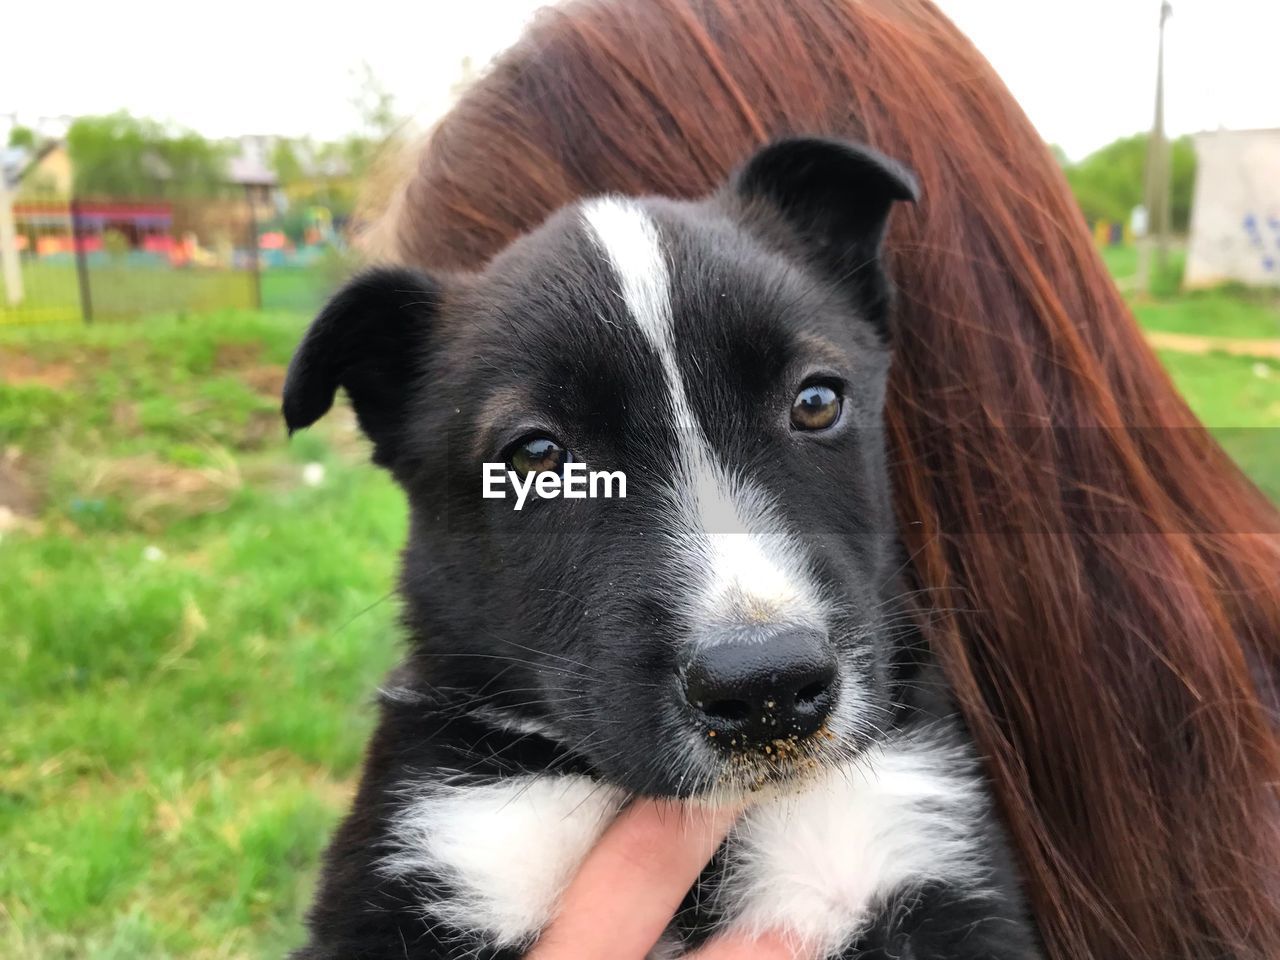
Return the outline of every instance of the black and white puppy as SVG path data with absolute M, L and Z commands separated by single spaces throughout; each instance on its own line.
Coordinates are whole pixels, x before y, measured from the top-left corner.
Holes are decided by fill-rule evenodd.
M 382 691 L 380 718 L 354 808 L 332 842 L 301 958 L 518 958 L 546 924 L 568 879 L 608 822 L 630 798 L 651 794 L 748 805 L 653 955 L 677 957 L 720 930 L 788 930 L 832 957 L 1003 960 L 1040 954 L 977 761 L 905 606 L 883 433 L 891 298 L 879 251 L 891 205 L 916 196 L 912 174 L 876 152 L 842 142 L 793 138 L 760 150 L 719 193 L 699 202 L 607 197 L 571 205 L 497 256 L 481 274 L 443 277 L 390 268 L 363 274 L 333 299 L 309 330 L 290 367 L 283 407 L 291 431 L 314 423 L 344 387 L 375 457 L 404 487 L 412 511 L 401 585 L 411 652 Z M 529 497 L 524 503 L 484 497 L 484 463 L 503 462 L 517 479 L 564 472 L 570 462 L 626 475 L 626 498 Z

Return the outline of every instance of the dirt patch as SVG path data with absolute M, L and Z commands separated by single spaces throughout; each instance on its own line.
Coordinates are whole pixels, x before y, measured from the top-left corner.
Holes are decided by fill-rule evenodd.
M 15 530 L 39 531 L 40 525 L 36 519 L 40 506 L 40 498 L 36 492 L 36 486 L 20 453 L 16 448 L 10 448 L 0 453 L 0 534 Z
M 31 517 L 38 513 L 39 501 L 20 452 L 14 447 L 0 453 L 0 507 L 6 508 L 16 515 Z
M 258 394 L 278 401 L 282 395 L 287 371 L 285 366 L 278 365 L 259 365 L 244 371 L 241 376 L 245 383 Z
M 76 368 L 70 363 L 62 361 L 41 361 L 24 353 L 0 351 L 0 383 L 13 386 L 40 386 L 52 389 L 61 389 L 66 387 L 77 379 L 78 374 Z
M 286 432 L 281 415 L 276 410 L 258 410 L 251 413 L 237 441 L 237 448 L 244 450 L 259 450 L 273 446 L 283 446 L 286 441 Z
M 1275 359 L 1280 360 L 1280 339 L 1251 339 L 1203 336 L 1155 331 L 1148 331 L 1145 335 L 1149 343 L 1158 349 L 1197 354 L 1219 352 L 1240 356 Z
M 150 457 L 135 457 L 99 462 L 91 467 L 80 488 L 84 497 L 111 497 L 122 503 L 129 518 L 144 528 L 160 526 L 180 516 L 194 516 L 221 510 L 227 507 L 243 482 L 233 460 L 216 467 L 194 468 L 165 463 Z
M 259 364 L 263 348 L 262 344 L 257 342 L 241 343 L 220 343 L 216 348 L 214 356 L 214 369 L 220 372 L 241 370 L 245 368 Z
M 139 418 L 137 405 L 131 402 L 119 401 L 112 405 L 111 414 L 111 421 L 113 428 L 124 434 L 133 434 L 137 432 L 139 427 Z

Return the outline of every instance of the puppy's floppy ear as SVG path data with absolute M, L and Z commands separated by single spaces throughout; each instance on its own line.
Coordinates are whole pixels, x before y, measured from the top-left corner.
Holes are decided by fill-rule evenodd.
M 914 175 L 902 165 L 868 147 L 841 140 L 817 138 L 787 138 L 760 149 L 733 177 L 729 189 L 749 207 L 763 203 L 779 215 L 810 257 L 842 284 L 851 285 L 864 307 L 883 312 L 889 289 L 879 263 L 880 250 L 891 208 L 896 201 L 916 201 L 920 192 Z
M 396 460 L 416 382 L 421 375 L 428 338 L 440 306 L 441 290 L 436 280 L 412 270 L 383 268 L 364 271 L 333 296 L 308 329 L 289 366 L 283 396 L 283 414 L 290 433 L 313 424 L 330 409 L 339 385 L 346 390 L 363 431 L 374 443 L 373 461 L 386 467 Z

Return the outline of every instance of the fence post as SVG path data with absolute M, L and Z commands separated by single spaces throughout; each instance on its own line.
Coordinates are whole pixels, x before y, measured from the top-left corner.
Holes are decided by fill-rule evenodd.
M 3 276 L 8 306 L 15 307 L 21 304 L 24 298 L 24 293 L 13 211 L 12 195 L 5 180 L 5 173 L 0 170 L 0 263 L 3 267 Z
M 81 307 L 83 322 L 90 325 L 93 321 L 93 313 L 90 280 L 85 245 L 83 241 L 87 238 L 82 235 L 79 201 L 74 195 L 70 201 L 70 211 L 73 246 L 75 254 Z
M 250 251 L 250 259 L 253 287 L 253 301 L 255 309 L 261 310 L 263 305 L 262 294 L 260 255 L 256 216 L 252 193 L 252 184 L 244 183 L 244 190 L 247 209 Z

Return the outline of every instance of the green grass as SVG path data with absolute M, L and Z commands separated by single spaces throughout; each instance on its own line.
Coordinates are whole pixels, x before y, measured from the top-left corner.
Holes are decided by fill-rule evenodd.
M 1280 360 L 1264 360 L 1218 353 L 1196 354 L 1160 351 L 1159 356 L 1197 415 L 1213 432 L 1223 447 L 1264 492 L 1275 502 L 1280 503 Z
M 258 293 L 250 271 L 206 268 L 172 269 L 160 266 L 108 262 L 93 257 L 88 270 L 91 309 L 95 321 L 130 319 L 170 312 L 196 314 L 225 309 L 253 308 Z M 24 303 L 12 308 L 0 297 L 0 325 L 73 322 L 82 319 L 80 283 L 74 263 L 67 261 L 56 263 L 23 262 Z M 336 277 L 336 263 L 324 263 L 309 267 L 282 267 L 262 270 L 259 294 L 264 310 L 316 310 Z
M 1136 317 L 1144 328 L 1154 331 L 1200 336 L 1257 339 L 1280 339 L 1280 292 L 1273 290 L 1253 290 L 1232 286 L 1206 290 L 1184 291 L 1180 289 L 1185 263 L 1185 250 L 1181 248 L 1171 250 L 1167 269 L 1155 272 L 1149 293 L 1141 295 L 1127 289 L 1137 275 L 1138 251 L 1133 246 L 1101 247 L 1101 255 L 1108 268 L 1122 288 L 1133 294 L 1133 306 Z
M 339 262 L 327 261 L 316 266 L 302 267 L 278 267 L 266 269 L 261 274 L 261 295 L 264 309 L 279 310 L 317 311 L 345 271 Z
M 281 370 L 306 320 L 306 313 L 223 312 L 84 327 L 76 323 L 0 328 L 0 489 L 26 508 L 0 537 L 0 635 L 6 655 L 0 677 L 0 956 L 39 960 L 273 957 L 295 943 L 319 852 L 347 800 L 370 720 L 367 699 L 398 650 L 394 602 L 387 597 L 405 524 L 404 504 L 390 482 L 364 461 L 366 451 L 344 409 L 288 444 L 277 414 Z M 1160 355 L 1191 404 L 1262 487 L 1280 500 L 1280 443 L 1268 442 L 1280 422 L 1280 361 L 1166 352 Z M 1254 335 L 1277 319 L 1267 302 L 1227 292 L 1138 304 L 1144 324 L 1191 333 Z M 324 464 L 324 483 L 302 483 L 304 464 Z
M 1155 331 L 1202 336 L 1259 339 L 1280 339 L 1280 299 L 1263 293 L 1254 293 L 1212 290 L 1191 292 L 1178 297 L 1143 300 L 1134 304 L 1135 314 L 1144 328 Z
M 136 325 L 64 326 L 0 332 L 0 449 L 17 449 L 35 513 L 0 538 L 0 631 L 7 656 L 0 687 L 5 720 L 0 763 L 0 956 L 43 958 L 252 957 L 277 955 L 294 942 L 315 859 L 347 797 L 370 717 L 360 706 L 396 654 L 395 605 L 386 598 L 405 521 L 401 499 L 382 474 L 363 465 L 363 448 L 342 421 L 287 444 L 276 414 L 279 373 L 305 317 L 227 313 L 194 320 L 163 319 Z M 313 488 L 300 480 L 308 461 L 325 465 L 325 482 Z
M 1151 252 L 1150 271 L 1150 293 L 1156 296 L 1167 297 L 1178 295 L 1185 266 L 1185 249 L 1179 246 L 1171 249 L 1165 266 L 1162 270 L 1155 262 L 1155 252 Z M 1130 287 L 1136 279 L 1139 261 L 1139 250 L 1134 246 L 1107 246 L 1100 248 L 1101 255 L 1111 274 L 1124 289 Z

